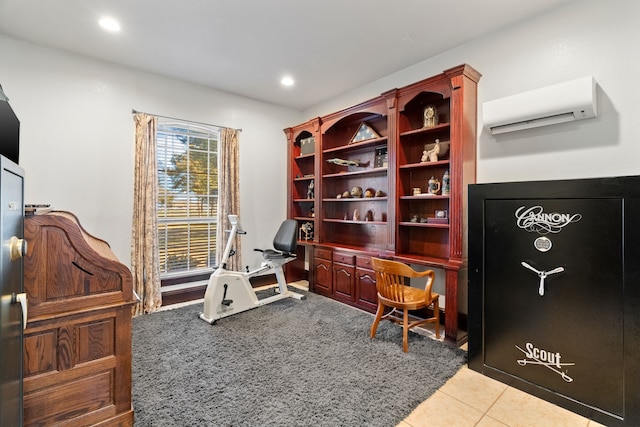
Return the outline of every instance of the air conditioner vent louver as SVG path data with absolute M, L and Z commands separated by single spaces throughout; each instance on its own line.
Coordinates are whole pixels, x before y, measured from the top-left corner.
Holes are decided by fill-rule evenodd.
M 484 125 L 493 135 L 526 129 L 595 117 L 597 116 L 596 88 L 595 80 L 591 77 L 583 78 L 486 102 L 483 105 L 483 115 Z

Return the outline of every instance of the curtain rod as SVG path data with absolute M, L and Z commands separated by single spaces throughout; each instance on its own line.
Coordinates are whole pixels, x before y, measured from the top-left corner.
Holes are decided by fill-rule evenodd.
M 184 119 L 180 119 L 172 117 L 148 113 L 132 109 L 132 114 L 140 113 L 147 114 L 166 119 L 174 120 L 178 121 L 185 122 L 202 125 L 207 126 L 213 126 L 221 128 L 228 128 L 230 127 L 212 124 L 193 121 Z M 233 129 L 241 132 L 242 132 L 242 129 Z M 229 128 L 232 129 L 234 128 Z

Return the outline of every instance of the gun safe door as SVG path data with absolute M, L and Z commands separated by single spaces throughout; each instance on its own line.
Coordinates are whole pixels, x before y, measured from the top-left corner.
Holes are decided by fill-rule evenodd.
M 640 421 L 640 401 L 637 353 L 640 349 L 639 328 L 639 256 L 640 177 L 470 185 L 469 190 L 469 364 L 470 368 L 608 425 L 638 425 Z

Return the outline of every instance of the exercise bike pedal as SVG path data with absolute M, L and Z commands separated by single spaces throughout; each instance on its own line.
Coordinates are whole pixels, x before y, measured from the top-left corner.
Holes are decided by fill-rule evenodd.
M 233 300 L 229 299 L 226 298 L 227 293 L 228 289 L 228 284 L 225 283 L 223 286 L 224 286 L 224 289 L 223 298 L 221 302 L 221 304 L 227 307 L 231 305 L 233 302 Z

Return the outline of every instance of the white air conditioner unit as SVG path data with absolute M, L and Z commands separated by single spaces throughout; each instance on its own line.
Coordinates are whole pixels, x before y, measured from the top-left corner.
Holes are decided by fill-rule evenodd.
M 518 94 L 483 103 L 483 114 L 484 126 L 494 135 L 531 128 L 590 118 L 597 116 L 596 85 L 594 78 L 590 76 L 559 84 Z

